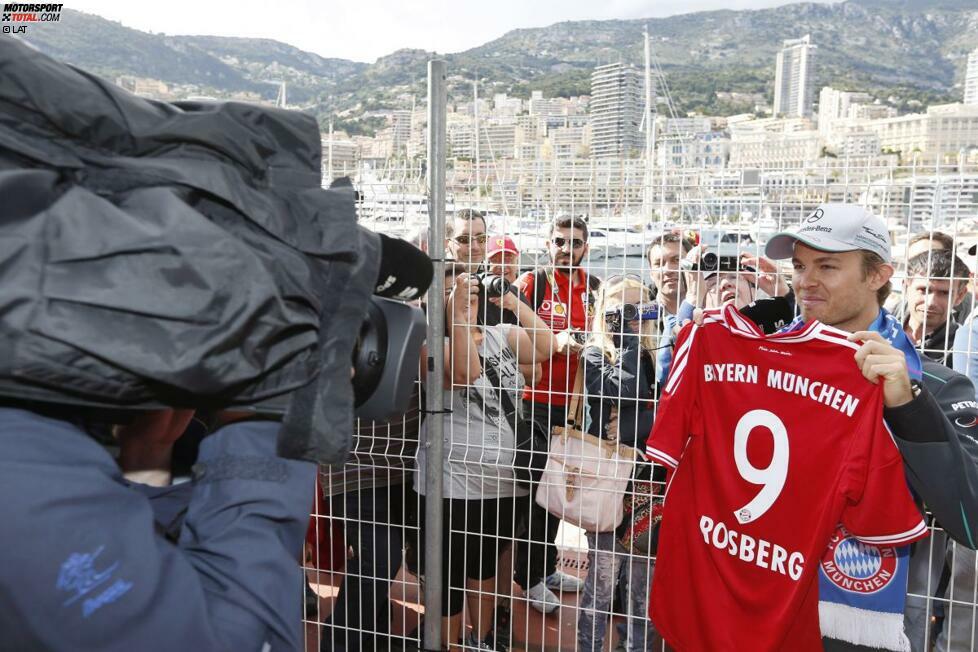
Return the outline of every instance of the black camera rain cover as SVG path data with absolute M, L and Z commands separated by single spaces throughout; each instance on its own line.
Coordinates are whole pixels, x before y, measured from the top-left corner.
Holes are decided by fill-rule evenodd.
M 103 406 L 171 405 L 205 407 L 245 405 L 286 393 L 293 395 L 279 449 L 290 456 L 329 461 L 342 460 L 352 432 L 353 397 L 349 379 L 351 350 L 378 270 L 378 236 L 357 226 L 353 188 L 347 183 L 321 189 L 321 143 L 316 119 L 301 113 L 241 103 L 161 103 L 138 98 L 94 76 L 44 56 L 18 40 L 0 36 L 0 396 Z

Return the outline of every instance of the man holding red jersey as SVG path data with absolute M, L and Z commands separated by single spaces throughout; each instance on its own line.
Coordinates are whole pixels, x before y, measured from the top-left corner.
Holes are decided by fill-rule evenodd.
M 936 377 L 944 371 L 925 366 L 921 380 L 911 380 L 910 356 L 886 334 L 900 324 L 881 307 L 889 294 L 891 270 L 889 236 L 882 221 L 859 206 L 843 204 L 822 205 L 791 232 L 770 239 L 766 252 L 772 259 L 792 257 L 794 272 L 793 283 L 802 319 L 815 319 L 854 333 L 851 339 L 864 342 L 855 359 L 865 377 L 883 385 L 885 419 L 900 450 L 911 486 L 948 533 L 972 549 L 976 501 L 976 451 L 947 418 L 938 398 L 950 388 L 955 378 Z M 907 598 L 904 625 L 912 650 L 927 650 L 929 633 L 925 633 L 931 610 L 923 598 Z M 925 593 L 927 585 L 934 589 L 937 581 L 927 581 L 930 565 L 926 557 L 943 555 L 941 550 L 918 544 L 910 564 L 910 594 Z M 847 642 L 826 639 L 826 650 L 864 649 Z
M 558 349 L 550 360 L 543 362 L 543 372 L 540 380 L 524 393 L 524 413 L 539 423 L 549 432 L 553 426 L 564 425 L 569 394 L 573 387 L 582 349 L 583 333 L 588 329 L 593 303 L 591 294 L 597 286 L 597 279 L 588 275 L 580 266 L 588 251 L 588 226 L 583 218 L 562 217 L 554 221 L 548 244 L 552 264 L 525 274 L 516 282 L 524 298 L 557 335 Z M 530 603 L 542 613 L 551 613 L 559 607 L 560 601 L 552 591 L 581 590 L 584 583 L 572 576 L 556 571 L 556 547 L 553 543 L 560 521 L 530 500 L 528 538 L 518 544 L 514 562 L 515 579 L 525 590 Z
M 969 394 L 973 389 L 967 378 L 938 364 L 925 360 L 920 370 L 922 381 L 912 380 L 908 362 L 917 359 L 915 353 L 891 342 L 902 332 L 901 324 L 880 307 L 889 293 L 892 271 L 888 233 L 883 222 L 858 205 L 830 204 L 820 206 L 797 227 L 775 237 L 768 244 L 766 255 L 775 259 L 791 258 L 794 267 L 793 288 L 801 314 L 798 321 L 816 320 L 853 333 L 850 339 L 862 343 L 854 359 L 865 377 L 883 385 L 884 417 L 900 452 L 911 488 L 951 539 L 974 550 L 978 518 L 978 443 L 974 436 L 978 407 Z M 940 579 L 940 564 L 931 565 L 931 559 L 944 559 L 944 532 L 934 531 L 931 541 L 916 546 L 910 561 L 909 595 L 906 600 L 903 623 L 910 647 L 914 652 L 930 649 L 933 606 L 931 599 Z M 744 309 L 743 314 L 766 328 L 791 317 L 790 302 L 766 298 Z M 972 616 L 963 613 L 948 620 L 936 643 L 939 650 L 954 649 L 971 639 Z M 827 637 L 824 648 L 835 652 L 877 649 L 882 645 L 862 645 Z

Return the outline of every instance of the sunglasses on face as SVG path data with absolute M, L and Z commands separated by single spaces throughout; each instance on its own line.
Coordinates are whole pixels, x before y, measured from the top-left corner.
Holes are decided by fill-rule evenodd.
M 487 234 L 480 234 L 476 235 L 459 235 L 454 238 L 455 241 L 462 245 L 468 245 L 473 242 L 475 242 L 483 245 L 487 242 L 488 236 Z
M 569 243 L 573 249 L 578 249 L 584 246 L 585 241 L 580 239 L 571 239 L 569 240 L 559 236 L 552 237 L 552 242 L 556 247 L 560 248 L 564 248 Z

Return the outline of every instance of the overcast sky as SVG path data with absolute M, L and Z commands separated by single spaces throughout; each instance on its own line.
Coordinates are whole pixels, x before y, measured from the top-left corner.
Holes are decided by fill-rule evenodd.
M 545 26 L 567 20 L 659 17 L 712 9 L 754 9 L 789 4 L 787 0 L 586 0 L 197 0 L 164 0 L 152 2 L 128 0 L 82 0 L 65 6 L 96 14 L 139 30 L 184 35 L 212 35 L 272 38 L 324 56 L 368 62 L 401 48 L 415 48 L 444 53 L 458 52 L 480 45 L 516 28 Z

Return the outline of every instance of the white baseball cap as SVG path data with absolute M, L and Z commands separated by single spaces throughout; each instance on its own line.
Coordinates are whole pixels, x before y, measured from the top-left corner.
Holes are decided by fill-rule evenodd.
M 837 252 L 864 250 L 876 253 L 887 263 L 892 262 L 890 237 L 886 226 L 882 219 L 859 205 L 843 203 L 828 203 L 820 205 L 796 226 L 776 234 L 767 242 L 765 250 L 767 257 L 774 259 L 787 259 L 792 257 L 794 245 L 796 241 L 822 251 Z

